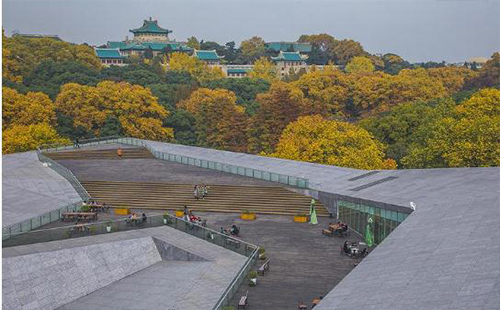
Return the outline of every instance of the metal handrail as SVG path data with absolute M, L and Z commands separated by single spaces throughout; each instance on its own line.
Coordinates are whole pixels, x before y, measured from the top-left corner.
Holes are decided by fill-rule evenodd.
M 247 259 L 242 267 L 236 276 L 229 285 L 226 289 L 213 308 L 213 310 L 218 310 L 229 303 L 229 300 L 232 298 L 240 283 L 236 283 L 245 278 L 249 270 L 253 264 L 256 258 L 260 248 L 256 248 L 252 253 Z
M 66 179 L 72 186 L 78 194 L 83 201 L 90 199 L 90 196 L 86 190 L 76 177 L 70 170 L 59 164 L 55 161 L 42 154 L 42 152 L 38 149 L 36 152 L 40 162 L 45 163 L 53 170 Z

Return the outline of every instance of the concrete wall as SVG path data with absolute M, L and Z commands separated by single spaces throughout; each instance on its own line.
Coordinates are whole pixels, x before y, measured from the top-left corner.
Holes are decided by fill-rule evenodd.
M 2 263 L 3 267 L 3 299 L 2 303 L 3 309 L 54 309 L 70 302 L 161 261 L 161 257 L 152 238 L 138 238 L 128 240 L 49 252 L 45 252 L 14 257 L 4 258 Z

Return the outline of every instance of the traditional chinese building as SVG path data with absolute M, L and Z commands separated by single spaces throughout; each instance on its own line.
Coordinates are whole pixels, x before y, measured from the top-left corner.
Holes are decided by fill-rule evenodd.
M 219 56 L 215 50 L 194 50 L 193 54 L 192 56 L 197 58 L 207 63 L 208 65 L 213 66 L 220 66 L 220 62 L 223 57 Z
M 121 54 L 119 50 L 120 49 L 112 48 L 96 48 L 95 50 L 96 54 L 99 58 L 100 59 L 103 66 L 109 66 L 113 65 L 118 66 L 123 66 L 125 65 L 124 61 L 126 57 L 122 55 Z
M 281 51 L 277 57 L 270 57 L 275 63 L 277 72 L 280 78 L 282 78 L 286 75 L 290 73 L 290 69 L 297 73 L 302 69 L 308 71 L 308 67 L 305 61 L 309 56 L 302 55 L 298 52 L 285 52 Z
M 118 49 L 121 55 L 128 56 L 134 55 L 143 56 L 149 51 L 152 56 L 156 56 L 162 53 L 177 52 L 189 52 L 193 50 L 181 42 L 170 41 L 169 36 L 172 30 L 165 29 L 159 26 L 157 20 L 153 20 L 150 16 L 149 20 L 144 20 L 142 27 L 135 29 L 131 29 L 130 31 L 133 35 L 132 39 L 127 39 L 124 41 L 107 41 L 107 48 L 114 49 Z

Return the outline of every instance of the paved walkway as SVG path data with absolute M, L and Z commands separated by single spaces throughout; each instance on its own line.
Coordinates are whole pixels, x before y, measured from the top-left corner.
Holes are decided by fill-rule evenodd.
M 354 241 L 360 239 L 352 232 L 349 238 L 328 237 L 321 235 L 321 230 L 327 226 L 330 218 L 320 218 L 318 225 L 293 222 L 291 217 L 281 216 L 261 216 L 255 221 L 244 221 L 239 219 L 237 215 L 224 215 L 208 213 L 202 215 L 208 221 L 208 226 L 214 229 L 218 229 L 222 226 L 227 228 L 234 223 L 241 228 L 241 239 L 258 245 L 265 248 L 267 258 L 271 260 L 270 265 L 270 271 L 264 276 L 258 276 L 258 285 L 250 288 L 245 280 L 233 300 L 231 305 L 236 306 L 240 296 L 249 291 L 249 301 L 251 308 L 261 310 L 296 309 L 299 301 L 304 301 L 309 307 L 314 298 L 324 296 L 354 268 L 354 260 L 340 254 L 340 248 L 345 240 Z M 255 270 L 265 261 L 259 261 Z

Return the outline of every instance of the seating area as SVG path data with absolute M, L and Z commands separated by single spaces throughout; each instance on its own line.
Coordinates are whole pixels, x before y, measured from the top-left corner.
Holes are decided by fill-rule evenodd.
M 349 234 L 350 234 L 348 225 L 344 223 L 338 222 L 337 224 L 329 223 L 329 224 L 327 228 L 322 230 L 323 235 L 331 237 L 335 235 L 336 236 L 340 237 L 349 236 Z
M 102 160 L 104 159 L 109 160 L 132 159 L 152 159 L 155 157 L 145 148 L 121 148 L 122 155 L 118 157 L 118 149 L 85 150 L 69 151 L 63 151 L 47 153 L 43 154 L 54 160 Z
M 98 216 L 96 212 L 68 212 L 66 213 L 62 213 L 61 216 L 61 220 L 63 221 L 67 221 L 86 222 L 96 221 L 98 220 Z
M 270 259 L 268 259 L 260 268 L 259 266 L 258 273 L 258 274 L 264 276 L 265 274 L 265 272 L 269 271 L 270 267 Z

